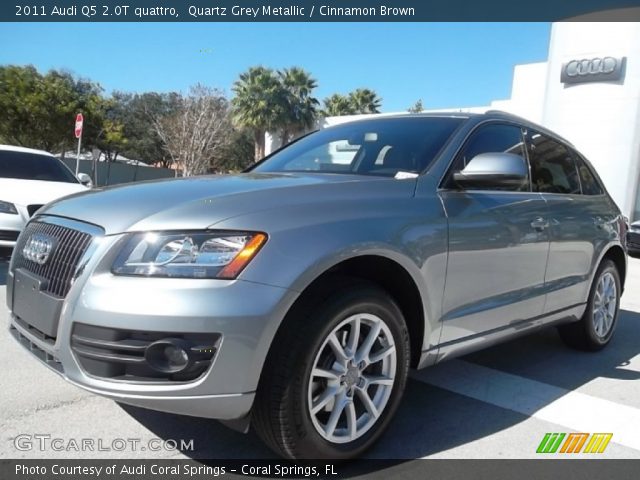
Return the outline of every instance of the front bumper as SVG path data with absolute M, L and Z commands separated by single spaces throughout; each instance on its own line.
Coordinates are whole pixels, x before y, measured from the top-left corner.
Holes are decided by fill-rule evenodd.
M 14 300 L 15 272 L 10 271 L 7 280 L 7 300 L 12 311 L 10 328 L 13 336 L 44 363 L 71 383 L 84 389 L 123 403 L 166 412 L 227 420 L 241 418 L 250 411 L 264 361 L 281 320 L 297 295 L 291 290 L 245 281 L 146 278 L 114 276 L 109 271 L 122 236 L 100 237 L 85 268 L 73 284 L 62 304 L 55 338 L 48 337 L 25 325 L 24 319 L 16 318 Z M 156 382 L 108 379 L 89 374 L 71 347 L 71 336 L 75 325 L 80 324 L 139 331 L 158 331 L 179 334 L 219 334 L 221 338 L 212 364 L 207 371 L 195 380 L 183 382 Z M 34 292 L 33 302 L 38 302 L 42 292 Z
M 24 227 L 29 217 L 26 208 L 17 205 L 18 214 L 14 214 L 0 213 L 0 247 L 8 247 L 13 248 L 16 243 L 16 236 Z

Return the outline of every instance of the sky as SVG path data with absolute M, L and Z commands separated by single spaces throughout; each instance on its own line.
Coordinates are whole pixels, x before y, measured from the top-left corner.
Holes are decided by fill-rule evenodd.
M 133 92 L 156 91 L 186 91 L 190 85 L 201 83 L 221 89 L 231 95 L 231 88 L 238 75 L 250 66 L 261 65 L 276 69 L 299 66 L 310 72 L 318 82 L 317 97 L 322 99 L 334 93 L 346 93 L 358 87 L 372 88 L 383 98 L 382 111 L 388 112 L 405 110 L 421 98 L 425 108 L 450 108 L 487 105 L 493 100 L 510 98 L 513 67 L 518 64 L 546 61 L 551 24 L 545 23 L 285 23 L 0 23 L 0 64 L 33 65 L 43 72 L 53 68 L 69 70 L 78 76 L 98 82 L 108 95 L 115 90 Z

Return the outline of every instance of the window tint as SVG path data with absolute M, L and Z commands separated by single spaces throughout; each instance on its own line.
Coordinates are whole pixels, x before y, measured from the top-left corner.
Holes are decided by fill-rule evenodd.
M 579 155 L 574 152 L 574 156 L 578 170 L 583 194 L 586 195 L 599 195 L 605 193 L 603 188 L 589 167 L 583 159 Z
M 567 148 L 559 142 L 538 133 L 532 132 L 529 143 L 529 156 L 531 164 L 532 187 L 534 191 L 549 193 L 572 194 L 581 194 L 577 169 L 573 157 Z
M 515 154 L 525 158 L 523 137 L 521 129 L 517 126 L 501 124 L 490 124 L 481 127 L 472 134 L 455 160 L 451 172 L 460 171 L 476 156 L 483 153 L 494 153 L 501 152 Z M 495 190 L 504 190 L 525 191 L 529 190 L 529 183 L 528 179 L 519 186 L 511 187 L 506 187 L 484 188 Z M 448 184 L 451 185 L 451 179 Z
M 369 175 L 394 176 L 399 172 L 419 173 L 427 168 L 463 119 L 446 117 L 420 117 L 406 116 L 406 118 L 398 118 L 363 120 L 327 128 L 303 138 L 278 152 L 254 168 L 256 172 L 309 171 L 332 173 L 343 173 Z
M 60 161 L 55 158 L 50 156 L 24 152 L 19 152 L 7 150 L 0 150 L 0 177 L 7 178 L 61 182 L 70 183 L 79 183 L 71 171 Z
M 306 152 L 287 163 L 283 167 L 283 171 L 320 171 L 325 170 L 327 166 L 333 167 L 331 168 L 348 170 L 350 165 L 354 162 L 356 156 L 361 149 L 361 145 L 355 144 L 350 144 L 345 140 L 337 140 L 339 141 L 330 142 L 325 145 L 321 145 Z

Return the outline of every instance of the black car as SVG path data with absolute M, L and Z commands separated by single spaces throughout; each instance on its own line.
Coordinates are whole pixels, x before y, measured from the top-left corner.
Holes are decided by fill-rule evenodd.
M 640 257 L 640 220 L 639 220 L 630 224 L 630 226 L 627 235 L 627 243 L 628 253 L 631 255 Z

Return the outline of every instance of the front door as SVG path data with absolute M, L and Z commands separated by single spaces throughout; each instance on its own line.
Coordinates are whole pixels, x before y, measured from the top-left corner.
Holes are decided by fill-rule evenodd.
M 440 195 L 448 219 L 449 247 L 443 307 L 441 344 L 501 329 L 510 325 L 516 327 L 518 323 L 524 324 L 543 313 L 545 296 L 544 286 L 549 246 L 548 212 L 546 202 L 540 193 L 530 191 L 529 179 L 521 185 L 512 189 L 476 190 L 459 190 L 451 183 L 445 183 Z M 461 169 L 477 154 L 491 152 L 506 152 L 525 155 L 522 131 L 517 125 L 489 124 L 481 126 L 472 134 L 453 164 L 452 171 Z

